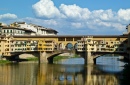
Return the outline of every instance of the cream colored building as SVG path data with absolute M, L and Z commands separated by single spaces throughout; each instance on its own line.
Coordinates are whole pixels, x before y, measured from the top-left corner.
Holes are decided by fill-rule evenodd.
M 11 45 L 14 46 L 10 49 L 12 49 L 12 52 L 20 52 L 33 51 L 38 51 L 38 41 L 28 40 L 12 40 L 11 43 L 12 41 Z
M 78 40 L 77 43 L 77 51 L 81 52 L 86 51 L 96 51 L 97 49 L 97 45 L 96 47 L 97 43 L 97 42 L 93 40 L 93 37 L 91 36 L 86 37 L 88 38 L 81 38 L 81 40 Z
M 17 27 L 9 27 L 5 26 L 1 28 L 0 31 L 1 33 L 0 34 L 3 35 L 34 35 L 37 34 L 33 31 L 29 29 L 25 28 L 24 29 Z
M 12 27 L 18 27 L 23 29 L 26 28 L 29 30 L 31 30 L 35 32 L 36 34 L 34 35 L 57 35 L 58 32 L 56 30 L 49 28 L 45 28 L 45 27 L 33 24 L 28 24 L 25 22 L 15 22 L 9 25 Z

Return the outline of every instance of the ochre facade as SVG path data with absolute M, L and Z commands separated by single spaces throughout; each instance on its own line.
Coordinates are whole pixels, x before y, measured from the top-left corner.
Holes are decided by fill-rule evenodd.
M 103 35 L 101 36 L 95 35 L 91 37 L 93 38 L 88 38 L 91 36 L 67 36 L 63 35 L 51 36 L 11 36 L 3 35 L 5 36 L 0 36 L 0 55 L 9 56 L 10 56 L 16 52 L 24 52 L 36 51 L 49 52 L 54 52 L 55 50 L 68 49 L 66 48 L 68 44 L 72 44 L 73 45 L 73 49 L 77 49 L 77 51 L 82 51 L 86 50 L 84 46 L 86 43 L 87 45 L 87 49 L 90 51 L 104 51 L 102 50 L 109 51 L 126 51 L 128 43 L 128 36 L 124 35 L 115 35 L 107 36 Z M 90 42 L 87 40 L 91 40 Z M 74 48 L 75 47 L 77 48 Z

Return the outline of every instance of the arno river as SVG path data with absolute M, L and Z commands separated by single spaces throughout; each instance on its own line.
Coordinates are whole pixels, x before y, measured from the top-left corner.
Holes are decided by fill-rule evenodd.
M 130 85 L 130 70 L 129 66 L 126 66 L 125 63 L 118 60 L 119 57 L 117 55 L 116 57 L 104 56 L 105 57 L 101 57 L 97 58 L 97 65 L 84 65 L 84 59 L 82 58 L 75 58 L 63 59 L 53 64 L 43 64 L 37 65 L 39 64 L 35 62 L 31 62 L 25 63 L 27 62 L 8 64 L 4 64 L 0 65 L 0 85 Z

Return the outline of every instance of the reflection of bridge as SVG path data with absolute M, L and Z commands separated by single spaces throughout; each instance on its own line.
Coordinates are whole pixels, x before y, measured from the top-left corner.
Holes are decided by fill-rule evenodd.
M 0 66 L 0 75 L 2 76 L 0 81 L 2 85 L 119 85 L 119 77 L 115 75 L 106 73 L 100 70 L 99 70 L 93 66 L 89 66 L 89 65 L 85 67 L 84 65 L 69 65 L 65 66 L 63 65 L 41 64 L 39 65 L 35 63 L 30 63 L 32 64 L 26 63 L 21 63 L 17 65 L 16 64 Z
M 76 52 L 83 54 L 84 54 L 83 56 L 85 59 L 85 63 L 94 63 L 96 57 L 97 57 L 106 53 L 116 53 L 120 54 L 122 53 L 126 54 L 127 52 L 127 46 L 128 40 L 127 42 L 127 37 L 126 35 L 122 35 L 100 36 L 95 36 L 97 35 L 91 36 L 71 36 L 66 36 L 61 35 L 57 36 L 13 36 L 9 37 L 5 36 L 1 36 L 2 41 L 1 42 L 5 46 L 3 46 L 1 51 L 0 53 L 7 58 L 10 58 L 7 56 L 14 56 L 19 55 L 25 53 L 32 53 L 30 54 L 37 56 L 35 57 L 39 57 L 39 61 L 44 62 L 52 62 L 52 60 L 54 56 L 65 52 L 66 51 L 58 51 L 62 49 L 63 50 L 67 49 L 71 51 L 72 50 L 77 50 Z M 6 50 L 3 50 L 4 49 Z
M 115 76 L 111 74 L 111 75 L 99 70 L 93 66 L 89 66 L 89 64 L 87 67 L 75 65 L 76 66 L 70 66 L 72 65 L 66 66 L 60 66 L 58 65 L 57 67 L 57 65 L 53 67 L 51 66 L 41 66 L 39 71 L 38 74 L 39 72 L 38 76 L 39 84 L 43 84 L 43 82 L 48 81 L 46 82 L 50 85 L 54 84 L 53 85 L 65 84 L 63 85 L 103 85 L 101 84 L 106 85 L 118 85 L 119 83 L 118 78 Z M 45 67 L 47 67 L 48 67 L 48 71 L 47 68 L 45 72 Z M 68 69 L 72 68 L 71 69 L 71 70 Z M 44 75 L 45 74 L 47 75 Z

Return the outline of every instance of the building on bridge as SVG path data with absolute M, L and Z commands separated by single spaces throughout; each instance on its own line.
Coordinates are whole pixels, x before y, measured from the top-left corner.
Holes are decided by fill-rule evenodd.
M 91 36 L 86 36 L 88 37 L 84 37 L 80 39 L 82 40 L 78 40 L 77 43 L 77 51 L 84 52 L 84 51 L 88 51 L 97 52 L 95 51 L 99 52 L 97 51 L 108 52 L 114 52 L 112 51 L 117 52 L 125 52 L 127 49 L 127 41 L 126 43 L 124 38 L 124 40 L 117 39 L 115 38 L 111 39 L 113 38 L 107 38 L 96 40 Z
M 39 40 L 38 43 L 38 51 L 49 52 L 53 52 L 55 49 L 55 44 L 53 40 Z
M 93 36 L 88 36 L 87 38 L 85 37 L 81 38 L 81 40 L 78 40 L 77 43 L 77 51 L 81 52 L 90 51 L 96 51 L 97 49 L 96 45 L 98 44 L 96 44 L 97 42 L 93 40 Z
M 2 55 L 7 56 L 11 56 L 11 48 L 10 50 L 11 46 L 11 42 L 10 42 L 12 39 L 12 37 L 5 35 L 1 35 L 0 38 L 0 57 Z
M 1 55 L 8 56 L 12 56 L 16 54 L 14 53 L 20 52 L 24 52 L 22 53 L 27 52 L 34 52 L 39 51 L 40 53 L 40 51 L 44 52 L 42 51 L 49 52 L 53 52 L 55 48 L 55 44 L 53 40 L 44 40 L 46 39 L 42 40 L 38 40 L 40 39 L 36 40 L 29 39 L 25 40 L 21 39 L 21 40 L 16 39 L 12 36 L 8 35 L 1 35 L 0 38 L 0 57 Z
M 38 51 L 38 42 L 34 40 L 33 41 L 31 40 L 11 40 L 11 52 L 23 52 L 34 51 Z

